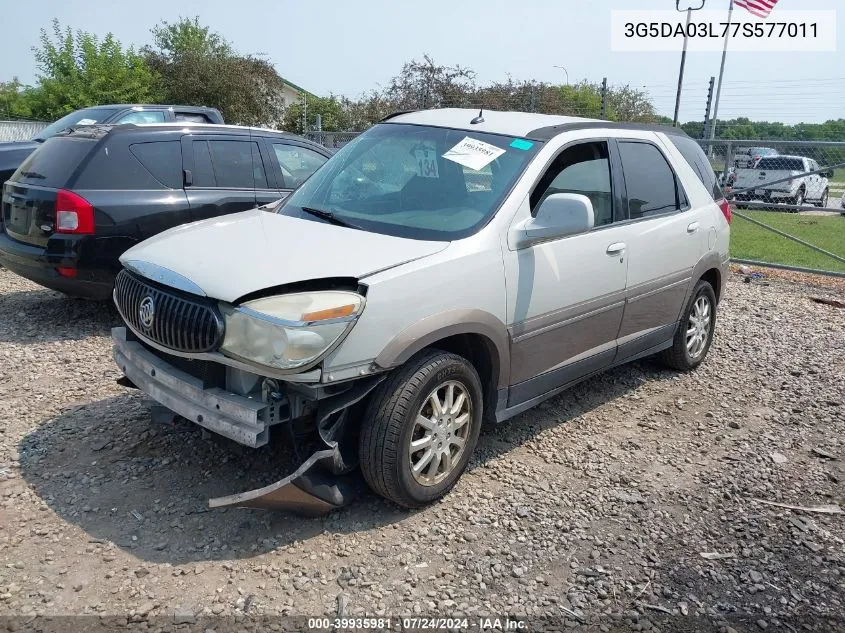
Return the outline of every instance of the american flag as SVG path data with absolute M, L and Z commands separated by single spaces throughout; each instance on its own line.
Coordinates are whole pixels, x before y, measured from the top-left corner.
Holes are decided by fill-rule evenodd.
M 778 0 L 735 0 L 735 5 L 744 8 L 754 15 L 761 18 L 767 18 L 774 7 Z

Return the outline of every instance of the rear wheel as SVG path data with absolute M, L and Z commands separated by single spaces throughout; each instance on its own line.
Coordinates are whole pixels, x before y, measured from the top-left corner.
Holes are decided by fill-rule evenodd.
M 660 360 L 669 367 L 683 371 L 688 371 L 698 366 L 705 358 L 713 340 L 716 318 L 716 302 L 715 293 L 709 282 L 700 279 L 695 288 L 676 332 L 672 346 L 660 354 Z
M 828 207 L 829 197 L 829 189 L 825 189 L 820 200 L 816 204 L 817 207 L 824 208 Z
M 376 493 L 405 507 L 421 507 L 445 495 L 455 484 L 465 469 L 477 442 L 482 416 L 482 387 L 476 371 L 465 358 L 437 350 L 429 350 L 413 358 L 395 372 L 372 393 L 362 425 L 359 447 L 361 467 L 365 480 Z

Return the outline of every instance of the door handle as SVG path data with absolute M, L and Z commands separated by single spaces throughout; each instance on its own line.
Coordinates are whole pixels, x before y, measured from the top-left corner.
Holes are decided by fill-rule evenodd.
M 622 252 L 626 249 L 626 244 L 623 242 L 619 242 L 617 243 L 613 243 L 608 246 L 606 251 L 608 255 L 617 255 Z
M 687 227 L 687 232 L 691 234 L 697 232 L 699 228 L 699 222 L 691 222 Z

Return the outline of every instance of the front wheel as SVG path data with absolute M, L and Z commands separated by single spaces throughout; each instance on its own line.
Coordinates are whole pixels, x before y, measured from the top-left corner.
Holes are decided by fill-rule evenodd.
M 791 200 L 791 204 L 795 206 L 801 206 L 804 204 L 805 196 L 805 192 L 803 188 L 801 188 Z M 799 210 L 795 210 L 796 213 Z
M 688 371 L 698 366 L 705 358 L 713 340 L 716 318 L 716 303 L 715 292 L 709 282 L 700 279 L 695 287 L 686 310 L 675 335 L 672 346 L 660 354 L 660 360 L 669 367 L 683 371 Z
M 817 207 L 824 208 L 828 207 L 829 197 L 829 189 L 825 189 L 820 200 L 816 204 Z
M 463 357 L 437 350 L 428 350 L 409 360 L 374 391 L 369 401 L 362 425 L 359 448 L 362 473 L 369 486 L 380 495 L 404 507 L 421 507 L 445 495 L 455 484 L 465 470 L 478 439 L 482 417 L 482 389 L 478 375 L 473 366 Z

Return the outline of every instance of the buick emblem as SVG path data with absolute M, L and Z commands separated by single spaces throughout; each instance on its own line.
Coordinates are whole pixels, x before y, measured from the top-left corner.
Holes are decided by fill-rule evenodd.
M 140 304 L 138 313 L 140 322 L 143 327 L 148 329 L 153 325 L 155 314 L 155 304 L 153 299 L 150 295 L 143 298 Z

